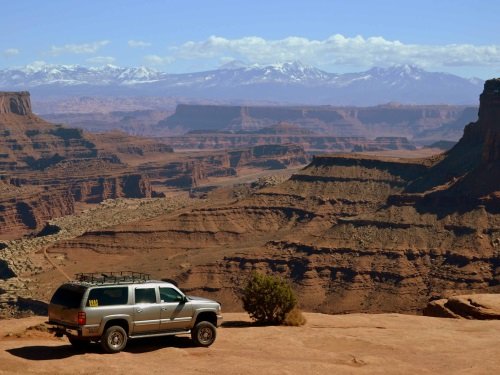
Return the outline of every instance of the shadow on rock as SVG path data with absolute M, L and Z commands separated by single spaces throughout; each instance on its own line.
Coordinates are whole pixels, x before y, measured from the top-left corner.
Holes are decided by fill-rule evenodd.
M 172 347 L 179 348 L 193 348 L 195 347 L 190 337 L 186 336 L 164 336 L 162 337 L 145 338 L 130 340 L 127 344 L 127 346 L 124 351 L 129 353 L 133 353 L 137 354 L 159 350 L 166 348 Z
M 70 345 L 56 346 L 43 346 L 26 346 L 18 348 L 8 349 L 7 352 L 17 357 L 29 360 L 36 361 L 41 361 L 62 359 L 67 358 L 85 353 L 93 352 L 97 353 L 100 348 L 96 345 L 90 345 L 87 350 L 77 350 Z
M 243 321 L 225 321 L 222 323 L 222 327 L 225 328 L 243 328 L 254 327 L 258 326 L 253 322 Z
M 78 349 L 70 345 L 52 346 L 28 346 L 6 350 L 13 355 L 28 360 L 37 361 L 56 360 L 89 353 L 106 354 L 101 348 L 98 343 L 91 343 L 83 349 Z M 162 337 L 135 339 L 128 342 L 124 352 L 139 354 L 159 350 L 170 347 L 181 348 L 193 348 L 195 347 L 191 339 L 187 337 L 166 336 Z

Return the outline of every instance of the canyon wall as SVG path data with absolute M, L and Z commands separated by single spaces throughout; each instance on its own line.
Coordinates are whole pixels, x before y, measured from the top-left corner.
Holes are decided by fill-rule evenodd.
M 154 159 L 161 155 L 172 155 L 173 149 L 164 143 L 131 137 L 123 133 L 96 135 L 87 134 L 82 130 L 48 123 L 31 113 L 30 94 L 26 92 L 15 93 L 3 92 L 0 96 L 0 180 L 2 194 L 0 198 L 0 238 L 11 238 L 40 229 L 48 219 L 73 213 L 75 202 L 96 203 L 109 198 L 130 197 L 139 198 L 152 196 L 152 189 L 148 176 L 140 172 L 134 165 L 134 159 Z
M 416 146 L 404 137 L 378 137 L 373 140 L 368 139 L 364 137 L 346 137 L 324 136 L 315 134 L 273 133 L 269 134 L 266 129 L 274 129 L 281 124 L 249 134 L 243 134 L 223 132 L 212 132 L 208 133 L 198 132 L 191 132 L 182 136 L 168 137 L 160 138 L 165 142 L 172 146 L 175 150 L 193 150 L 230 149 L 261 145 L 280 145 L 293 143 L 301 146 L 308 151 L 335 152 L 401 150 L 415 150 Z

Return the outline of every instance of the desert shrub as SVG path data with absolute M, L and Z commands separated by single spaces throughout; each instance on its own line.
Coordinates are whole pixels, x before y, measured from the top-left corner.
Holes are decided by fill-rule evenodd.
M 286 314 L 294 308 L 297 302 L 296 298 L 290 285 L 284 279 L 270 275 L 265 275 L 253 272 L 242 294 L 243 307 L 256 322 L 264 324 L 282 324 L 285 319 Z
M 305 324 L 306 323 L 306 319 L 302 313 L 302 312 L 296 305 L 292 310 L 287 313 L 283 322 L 283 325 L 290 326 L 301 326 Z

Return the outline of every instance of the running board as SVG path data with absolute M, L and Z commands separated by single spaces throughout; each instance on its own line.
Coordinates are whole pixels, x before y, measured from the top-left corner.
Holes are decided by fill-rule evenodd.
M 192 332 L 189 330 L 185 331 L 173 331 L 157 333 L 141 334 L 128 336 L 132 339 L 139 338 L 147 338 L 154 337 L 169 336 L 181 334 L 189 334 Z

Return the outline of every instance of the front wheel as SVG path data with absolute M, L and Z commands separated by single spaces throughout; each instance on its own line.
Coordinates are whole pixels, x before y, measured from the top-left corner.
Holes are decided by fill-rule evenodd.
M 112 326 L 108 327 L 101 338 L 101 346 L 106 352 L 111 353 L 117 353 L 124 349 L 127 343 L 127 335 L 124 329 L 120 326 Z
M 215 341 L 216 337 L 216 328 L 211 322 L 203 321 L 196 324 L 191 333 L 191 337 L 196 346 L 207 347 L 211 345 Z

